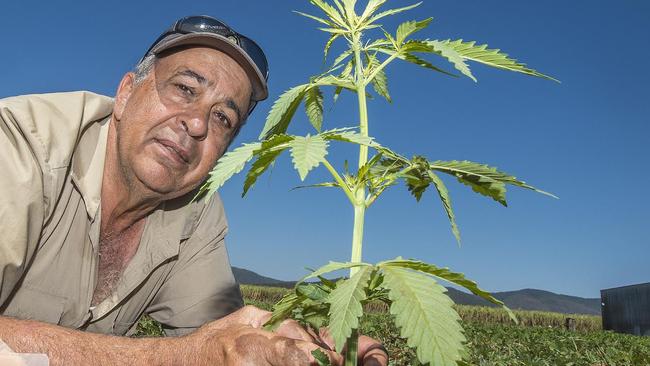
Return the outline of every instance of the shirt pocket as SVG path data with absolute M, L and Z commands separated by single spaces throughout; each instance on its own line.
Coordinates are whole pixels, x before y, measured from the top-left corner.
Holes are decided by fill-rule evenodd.
M 65 308 L 66 298 L 61 296 L 54 295 L 33 287 L 25 286 L 21 286 L 12 298 L 6 308 L 2 311 L 2 315 L 25 320 L 35 320 L 59 325 Z

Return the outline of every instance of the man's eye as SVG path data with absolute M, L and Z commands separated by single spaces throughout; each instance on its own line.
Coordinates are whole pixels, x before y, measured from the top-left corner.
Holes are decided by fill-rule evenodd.
M 174 85 L 183 93 L 192 96 L 190 95 L 194 95 L 194 89 L 184 84 L 178 83 Z
M 229 119 L 224 113 L 217 111 L 218 112 L 214 112 L 214 115 L 217 120 L 225 127 L 229 129 L 233 126 L 232 125 Z

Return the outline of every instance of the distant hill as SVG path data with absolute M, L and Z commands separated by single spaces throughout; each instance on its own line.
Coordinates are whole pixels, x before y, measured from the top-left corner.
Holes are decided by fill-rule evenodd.
M 294 286 L 296 282 L 284 281 L 278 280 L 260 275 L 252 271 L 232 266 L 233 273 L 235 278 L 238 283 L 245 284 L 271 286 L 290 288 Z
M 584 298 L 573 296 L 556 294 L 548 291 L 533 289 L 523 289 L 518 291 L 496 292 L 492 294 L 497 298 L 502 301 L 508 306 L 513 309 L 547 311 L 571 314 L 581 314 L 600 315 L 601 311 L 600 298 Z M 237 281 L 242 284 L 248 284 L 283 287 L 288 288 L 292 287 L 296 282 L 278 280 L 260 275 L 252 271 L 236 267 L 232 267 L 234 275 Z M 465 293 L 454 288 L 448 288 L 448 294 L 457 304 L 470 305 L 493 306 L 492 304 L 472 294 Z

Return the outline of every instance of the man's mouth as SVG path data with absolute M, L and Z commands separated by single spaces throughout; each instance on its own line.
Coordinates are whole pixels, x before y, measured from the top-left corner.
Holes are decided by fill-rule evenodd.
M 189 156 L 189 152 L 184 148 L 178 144 L 172 141 L 164 139 L 156 139 L 156 142 L 163 146 L 166 150 L 170 152 L 169 156 L 176 160 L 180 163 L 189 164 L 190 159 Z

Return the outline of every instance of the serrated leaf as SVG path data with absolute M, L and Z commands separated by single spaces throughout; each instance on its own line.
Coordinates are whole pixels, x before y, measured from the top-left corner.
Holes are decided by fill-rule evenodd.
M 346 17 L 349 21 L 350 24 L 354 24 L 356 20 L 357 16 L 356 15 L 355 8 L 356 0 L 342 0 L 342 1 L 344 5 L 344 9 L 346 16 Z
M 265 172 L 268 168 L 283 151 L 284 150 L 273 150 L 275 151 L 270 151 L 260 154 L 257 158 L 253 163 L 247 174 L 244 184 L 241 196 L 244 197 L 247 193 L 250 188 L 254 185 L 258 177 Z
M 403 12 L 419 6 L 422 2 L 419 2 L 408 6 L 392 9 L 384 11 L 373 16 L 367 21 L 367 25 L 373 23 L 378 20 L 385 17 Z
M 309 274 L 304 277 L 297 282 L 301 283 L 309 279 L 318 277 L 324 274 L 343 269 L 348 269 L 353 267 L 357 267 L 370 266 L 369 264 L 361 262 L 357 263 L 347 262 L 336 262 L 330 261 L 329 263 L 323 266 Z
M 414 33 L 427 27 L 434 18 L 428 18 L 421 21 L 407 21 L 400 24 L 397 29 L 396 34 L 396 41 L 398 45 L 401 45 L 406 39 L 408 37 Z
M 456 366 L 456 361 L 461 360 L 461 354 L 465 340 L 460 323 L 460 318 L 452 306 L 454 302 L 445 294 L 446 289 L 440 285 L 432 278 L 424 274 L 407 269 L 394 266 L 383 266 L 384 280 L 383 286 L 389 289 L 388 295 L 392 303 L 389 311 L 395 318 L 395 323 L 401 330 L 401 336 L 407 339 L 408 346 L 416 348 L 416 354 L 421 362 L 439 366 Z
M 332 68 L 335 67 L 342 62 L 348 57 L 351 55 L 352 55 L 352 51 L 348 49 L 349 50 L 344 51 L 338 56 L 337 56 L 332 65 Z
M 377 93 L 383 97 L 389 102 L 391 102 L 391 98 L 388 91 L 388 81 L 384 69 L 382 69 L 378 72 L 377 72 L 371 81 L 373 88 Z M 380 64 L 375 55 L 371 54 L 366 54 L 368 62 L 368 72 L 371 73 L 373 72 L 375 68 L 378 68 Z
M 449 268 L 440 268 L 432 264 L 414 260 L 405 260 L 398 257 L 397 259 L 379 263 L 378 267 L 383 268 L 390 266 L 395 266 L 403 268 L 407 268 L 432 275 L 449 282 L 463 287 L 470 291 L 474 294 L 486 300 L 502 307 L 506 310 L 513 321 L 518 322 L 513 312 L 501 301 L 492 296 L 490 293 L 479 288 L 477 283 L 468 279 L 461 273 L 452 272 Z
M 450 222 L 452 231 L 457 241 L 458 245 L 462 244 L 461 243 L 460 233 L 456 223 L 455 216 L 453 211 L 450 197 L 447 189 L 444 183 L 433 171 L 429 170 L 427 173 L 429 178 L 436 188 L 439 196 L 444 208 Z
M 455 176 L 460 182 L 469 186 L 476 192 L 492 198 L 506 207 L 507 205 L 505 194 L 506 192 L 505 184 L 509 184 L 532 190 L 556 198 L 557 197 L 547 192 L 542 191 L 523 182 L 518 180 L 514 176 L 498 171 L 497 168 L 482 164 L 468 161 L 435 161 L 430 164 L 431 169 Z
M 428 44 L 432 46 L 432 51 L 439 54 L 453 64 L 455 68 L 463 74 L 471 79 L 475 82 L 477 81 L 471 72 L 469 66 L 465 63 L 464 59 L 461 54 L 456 51 L 450 44 L 438 41 L 429 41 Z
M 331 361 L 327 355 L 320 349 L 316 349 L 311 352 L 311 353 L 314 357 L 316 360 L 318 364 L 318 366 L 332 366 Z
M 474 41 L 466 42 L 461 39 L 452 41 L 448 39 L 443 41 L 437 40 L 428 41 L 435 47 L 447 47 L 453 49 L 465 59 L 481 63 L 492 67 L 517 72 L 529 75 L 543 78 L 559 82 L 558 80 L 528 67 L 523 63 L 519 63 L 516 59 L 510 58 L 507 54 L 503 53 L 498 49 L 488 49 L 486 44 L 478 45 Z
M 321 131 L 323 118 L 323 96 L 321 92 L 319 87 L 315 86 L 311 86 L 308 90 L 305 97 L 305 110 L 310 122 L 315 129 L 319 132 Z
M 322 276 L 317 276 L 317 277 L 322 284 L 331 290 L 335 288 L 336 288 L 336 282 L 329 280 L 326 278 Z
M 428 180 L 422 179 L 418 176 L 410 175 L 405 179 L 406 181 L 408 191 L 415 197 L 417 202 L 419 202 L 424 192 L 430 184 Z
M 366 136 L 354 131 L 350 128 L 339 128 L 325 131 L 320 134 L 324 139 L 329 140 L 336 140 L 346 142 L 355 143 L 357 144 L 375 148 L 380 148 L 380 145 L 374 141 L 372 137 Z
M 320 27 L 316 29 L 318 29 L 324 32 L 330 33 L 331 34 L 335 34 L 342 35 L 350 32 L 347 32 L 349 31 L 343 29 L 337 28 L 324 28 Z
M 301 180 L 304 180 L 310 170 L 318 166 L 323 160 L 327 154 L 327 149 L 328 145 L 326 140 L 319 135 L 312 136 L 306 135 L 308 136 L 295 136 L 293 140 L 290 142 L 291 154 L 295 168 L 299 173 Z
M 341 93 L 343 89 L 342 87 L 338 87 L 335 90 L 334 94 L 333 92 L 333 103 L 337 103 L 336 102 Z
M 309 84 L 302 84 L 289 89 L 282 94 L 274 103 L 266 119 L 265 125 L 259 137 L 260 140 L 266 139 L 273 134 L 285 133 L 292 118 L 302 99 Z
M 359 324 L 359 318 L 363 313 L 363 309 L 361 303 L 366 297 L 365 287 L 367 286 L 373 267 L 368 266 L 364 266 L 357 271 L 352 277 L 339 283 L 335 289 L 329 294 L 327 302 L 330 303 L 330 315 L 329 331 L 335 343 L 335 349 L 340 352 L 351 334 L 353 329 L 357 329 Z
M 313 85 L 329 85 L 333 86 L 342 87 L 351 90 L 356 90 L 356 86 L 353 81 L 348 78 L 344 78 L 331 75 L 326 75 L 315 80 Z
M 331 20 L 337 24 L 342 27 L 346 26 L 346 24 L 342 17 L 342 14 L 333 7 L 326 2 L 322 0 L 310 0 L 310 4 L 311 3 L 321 9 Z
M 296 285 L 295 291 L 300 295 L 307 297 L 311 300 L 319 302 L 325 299 L 329 295 L 330 291 L 327 291 L 317 284 L 311 283 L 301 283 Z
M 220 158 L 215 166 L 210 173 L 207 181 L 200 189 L 197 197 L 205 192 L 211 195 L 218 189 L 231 177 L 242 170 L 244 166 L 253 156 L 254 151 L 260 148 L 261 143 L 251 143 L 249 144 L 245 144 L 225 154 Z
M 408 48 L 402 47 L 401 53 L 398 54 L 397 58 L 410 63 L 435 71 L 451 76 L 456 77 L 454 74 L 442 69 L 419 57 L 411 53 L 407 52 Z M 386 47 L 376 47 L 371 49 L 381 52 L 390 56 L 396 53 L 394 50 Z M 412 51 L 415 52 L 422 52 L 420 51 Z M 407 41 L 406 45 L 410 43 Z
M 306 297 L 297 295 L 295 292 L 290 292 L 283 296 L 283 298 L 279 302 L 274 305 L 273 313 L 271 317 L 264 325 L 264 329 L 272 331 L 284 320 L 288 318 L 292 314 L 293 310 L 300 306 L 301 303 L 306 300 Z
M 345 78 L 345 79 L 349 78 L 352 74 L 352 71 L 355 65 L 355 61 L 354 58 L 351 58 L 346 64 L 343 70 L 340 75 L 341 78 Z
M 387 0 L 369 0 L 367 5 L 362 14 L 359 18 L 359 22 L 362 23 L 376 12 L 386 1 Z
M 324 303 L 305 307 L 302 311 L 302 320 L 308 323 L 317 333 L 329 320 L 328 316 L 329 304 Z
M 301 189 L 306 188 L 333 188 L 340 187 L 339 183 L 333 182 L 325 182 L 321 183 L 308 185 L 297 186 L 292 188 L 291 190 Z
M 257 158 L 253 163 L 247 174 L 244 184 L 242 195 L 242 197 L 245 196 L 248 191 L 254 184 L 259 176 L 265 172 L 268 168 L 283 151 L 289 147 L 288 142 L 294 139 L 292 138 L 294 137 L 283 134 L 277 134 L 279 135 L 274 135 L 268 139 L 262 142 L 260 148 L 255 151 L 254 154 Z
M 303 16 L 309 18 L 318 22 L 329 26 L 330 27 L 335 27 L 334 23 L 330 21 L 328 21 L 322 18 L 309 14 L 294 10 L 293 12 Z
M 341 34 L 334 33 L 330 35 L 330 37 L 326 43 L 324 49 L 323 65 L 325 64 L 329 50 L 333 43 L 337 38 L 341 36 Z

